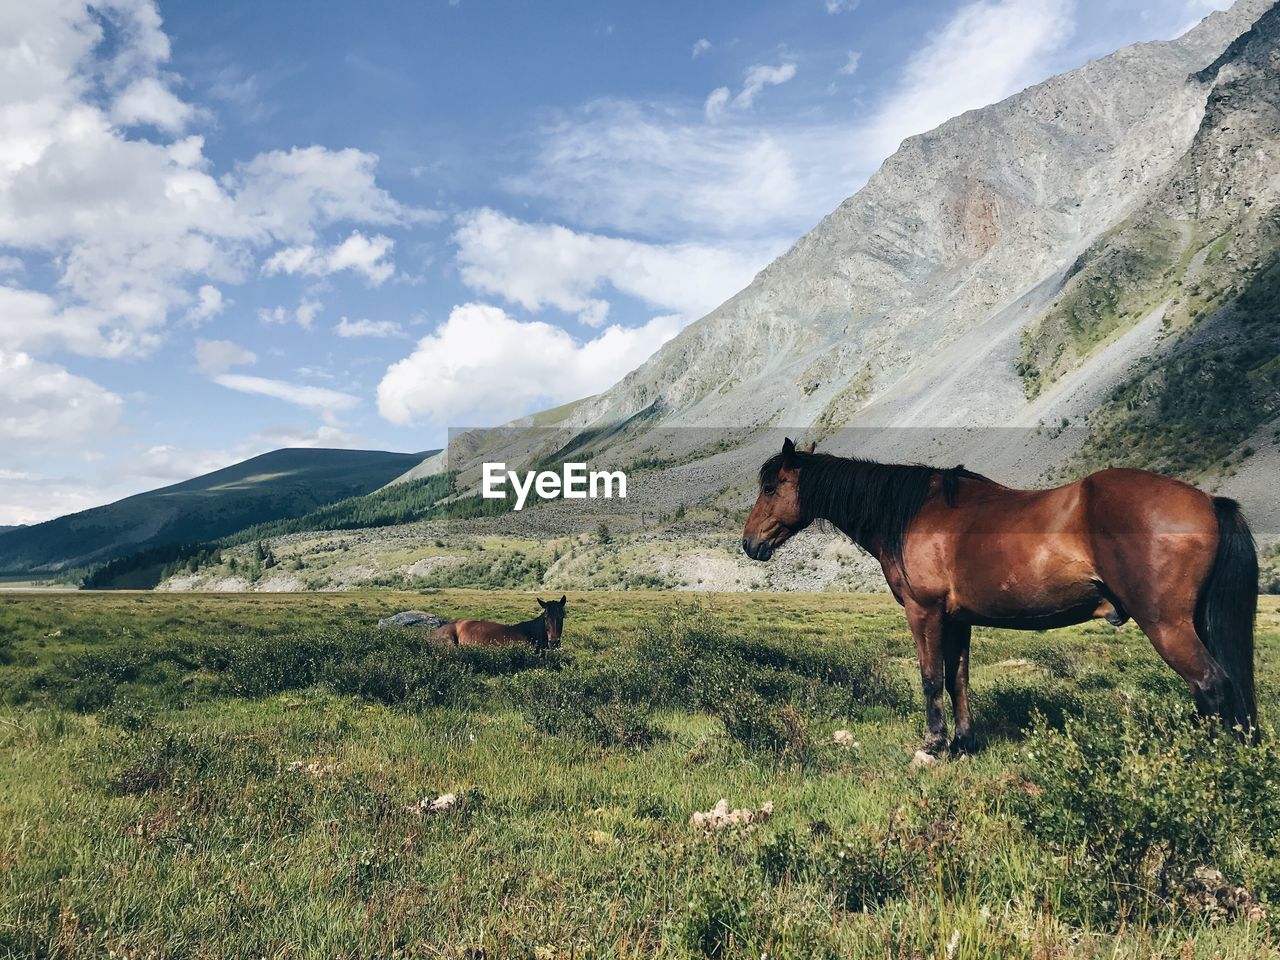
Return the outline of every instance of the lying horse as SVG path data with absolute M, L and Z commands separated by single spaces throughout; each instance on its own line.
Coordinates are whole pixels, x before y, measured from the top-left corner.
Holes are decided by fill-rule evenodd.
M 1257 718 L 1254 685 L 1253 641 L 1258 569 L 1254 540 L 1236 502 L 1212 497 L 1176 479 L 1136 469 L 1108 469 L 1048 491 L 1010 489 L 968 470 L 885 464 L 798 451 L 789 439 L 759 470 L 760 493 L 743 531 L 743 549 L 749 557 L 764 562 L 791 536 L 819 518 L 830 522 L 878 560 L 891 591 L 904 610 L 916 644 L 926 706 L 925 750 L 938 754 L 947 744 L 942 691 L 950 693 L 954 716 L 953 753 L 970 751 L 974 744 L 968 705 L 970 631 L 973 625 L 1039 630 L 1103 618 L 1117 626 L 1132 617 L 1164 660 L 1186 681 L 1202 714 L 1218 716 L 1226 727 L 1253 731 Z
M 510 625 L 481 620 L 457 620 L 447 623 L 433 632 L 430 638 L 461 646 L 500 646 L 525 642 L 541 653 L 559 646 L 562 634 L 567 596 L 563 596 L 559 601 L 537 601 L 543 612 L 534 619 Z

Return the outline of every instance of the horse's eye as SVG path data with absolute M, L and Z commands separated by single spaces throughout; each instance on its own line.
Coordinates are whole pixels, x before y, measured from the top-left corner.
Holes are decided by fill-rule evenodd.
M 768 496 L 772 496 L 776 494 L 776 487 L 771 485 L 763 487 L 763 493 Z

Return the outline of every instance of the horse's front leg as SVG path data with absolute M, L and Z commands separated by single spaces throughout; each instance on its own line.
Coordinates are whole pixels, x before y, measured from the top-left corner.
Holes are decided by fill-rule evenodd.
M 944 711 L 945 676 L 943 635 L 944 617 L 940 608 L 923 606 L 909 599 L 903 604 L 916 644 L 926 711 L 924 751 L 938 756 L 947 748 L 947 729 Z
M 945 619 L 943 626 L 943 647 L 947 689 L 952 701 L 954 721 L 954 734 L 950 748 L 953 754 L 972 753 L 976 747 L 971 727 L 968 699 L 969 656 L 971 636 L 971 625 Z

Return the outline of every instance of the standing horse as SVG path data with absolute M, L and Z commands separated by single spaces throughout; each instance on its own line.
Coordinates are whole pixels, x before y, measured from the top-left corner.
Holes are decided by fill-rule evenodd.
M 512 625 L 505 625 L 491 621 L 477 620 L 455 620 L 445 624 L 431 634 L 432 639 L 442 640 L 457 646 L 501 646 L 524 642 L 540 653 L 559 647 L 563 628 L 567 596 L 563 596 L 559 601 L 537 601 L 543 612 L 535 618 Z
M 827 520 L 879 560 L 890 589 L 904 610 L 916 644 L 926 706 L 925 750 L 938 754 L 947 744 L 942 691 L 950 693 L 954 714 L 953 752 L 970 752 L 974 743 L 968 707 L 968 671 L 972 625 L 1038 630 L 1104 617 L 1117 627 L 1132 617 L 1162 657 L 1189 685 L 1201 713 L 1220 717 L 1224 726 L 1252 731 L 1257 721 L 1253 673 L 1253 633 L 1257 602 L 1257 558 L 1253 539 L 1236 501 L 1211 497 L 1179 480 L 1136 469 L 1106 469 L 1071 484 L 1048 490 L 1013 490 L 965 469 L 885 464 L 798 451 L 788 438 L 781 452 L 762 464 L 759 475 L 760 493 L 742 533 L 746 555 L 763 562 L 791 536 L 817 519 Z

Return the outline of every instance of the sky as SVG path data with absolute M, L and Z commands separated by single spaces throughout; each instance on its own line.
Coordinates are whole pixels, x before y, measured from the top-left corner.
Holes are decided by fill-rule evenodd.
M 34 523 L 206 472 L 281 446 L 320 446 L 419 451 L 441 446 L 449 429 L 489 425 L 603 390 L 737 290 L 867 179 L 904 138 L 1132 42 L 1174 37 L 1227 0 L 728 0 L 617 2 L 445 0 L 218 0 L 0 1 L 0 524 Z

